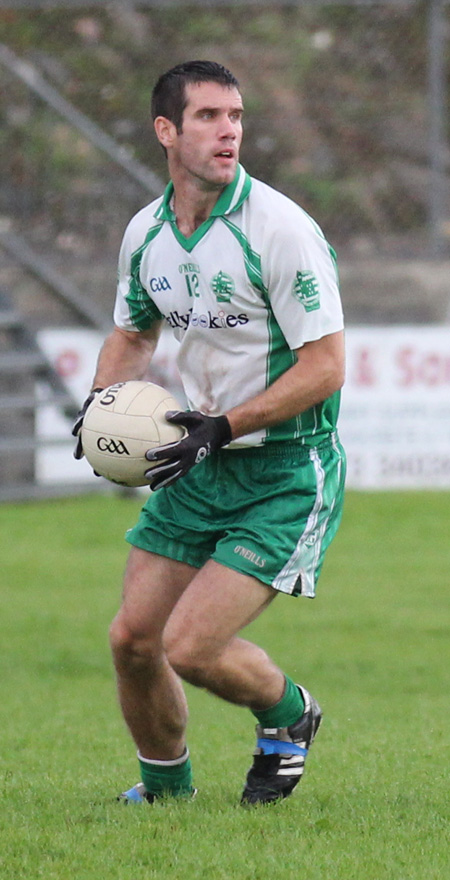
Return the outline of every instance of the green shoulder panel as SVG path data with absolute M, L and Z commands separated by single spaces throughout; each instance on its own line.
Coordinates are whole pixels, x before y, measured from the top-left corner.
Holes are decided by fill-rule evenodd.
M 160 231 L 162 227 L 163 223 L 159 223 L 158 225 L 151 228 L 148 232 L 143 244 L 132 254 L 131 261 L 129 290 L 125 297 L 129 310 L 131 320 L 133 324 L 138 330 L 143 331 L 149 329 L 154 322 L 163 318 L 163 316 L 143 286 L 140 279 L 140 270 L 143 255 L 147 247 Z

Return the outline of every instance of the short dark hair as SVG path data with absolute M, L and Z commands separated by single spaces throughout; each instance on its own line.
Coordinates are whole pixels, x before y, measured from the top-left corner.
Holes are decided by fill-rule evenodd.
M 161 115 L 174 123 L 179 133 L 181 132 L 183 115 L 187 102 L 185 86 L 191 83 L 208 82 L 212 81 L 229 88 L 234 87 L 239 89 L 239 83 L 235 76 L 225 67 L 215 62 L 197 60 L 179 64 L 160 76 L 154 87 L 152 95 L 151 108 L 152 120 Z

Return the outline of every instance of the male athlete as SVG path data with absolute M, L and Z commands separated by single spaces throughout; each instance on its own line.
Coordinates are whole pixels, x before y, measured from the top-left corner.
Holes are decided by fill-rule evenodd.
M 114 327 L 100 353 L 92 390 L 73 429 L 77 437 L 87 405 L 97 391 L 115 382 L 144 378 L 162 326 L 168 323 L 179 341 L 178 364 L 190 410 L 167 414 L 166 419 L 187 428 L 181 441 L 148 452 L 150 496 L 127 539 L 132 546 L 126 571 L 122 605 L 110 629 L 121 709 L 137 748 L 142 781 L 119 796 L 125 801 L 151 802 L 165 795 L 189 797 L 194 793 L 190 758 L 185 738 L 187 706 L 180 678 L 235 704 L 249 708 L 257 720 L 257 744 L 242 795 L 243 804 L 267 803 L 290 795 L 302 776 L 306 756 L 321 721 L 321 708 L 308 691 L 285 675 L 261 648 L 236 635 L 281 593 L 313 597 L 325 551 L 340 522 L 345 464 L 335 427 L 344 372 L 343 322 L 334 255 L 315 222 L 291 200 L 249 176 L 239 162 L 243 106 L 237 80 L 228 70 L 213 62 L 194 61 L 177 66 L 160 77 L 153 91 L 152 112 L 156 136 L 166 153 L 170 180 L 163 196 L 140 211 L 127 226 L 121 250 Z M 75 455 L 83 455 L 80 440 Z

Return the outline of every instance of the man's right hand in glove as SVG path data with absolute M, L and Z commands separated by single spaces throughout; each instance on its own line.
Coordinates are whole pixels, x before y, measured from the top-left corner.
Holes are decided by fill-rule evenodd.
M 89 406 L 96 396 L 98 394 L 104 389 L 100 388 L 94 388 L 84 402 L 76 417 L 76 419 L 71 432 L 73 436 L 77 438 L 77 443 L 73 454 L 75 459 L 80 460 L 84 455 L 81 439 L 81 430 L 86 412 Z

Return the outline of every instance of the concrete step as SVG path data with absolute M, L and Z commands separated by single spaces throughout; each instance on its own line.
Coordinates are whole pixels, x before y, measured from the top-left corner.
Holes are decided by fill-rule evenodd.
M 0 412 L 10 410 L 18 411 L 19 410 L 34 410 L 38 407 L 53 405 L 60 407 L 64 407 L 68 409 L 72 412 L 76 409 L 74 402 L 70 396 L 61 392 L 55 392 L 50 398 L 40 400 L 31 394 L 0 394 Z
M 44 368 L 48 366 L 46 359 L 39 351 L 34 351 L 14 350 L 16 351 L 5 352 L 0 355 L 0 373 L 7 372 L 22 373 Z
M 56 448 L 66 446 L 70 443 L 75 442 L 69 433 L 68 436 L 63 438 L 43 438 L 38 440 L 34 436 L 12 437 L 8 438 L 0 437 L 0 453 L 8 453 L 33 452 L 39 448 L 52 446 Z
M 12 310 L 5 311 L 1 310 L 0 313 L 0 330 L 13 330 L 21 328 L 23 325 L 23 319 L 19 313 Z

